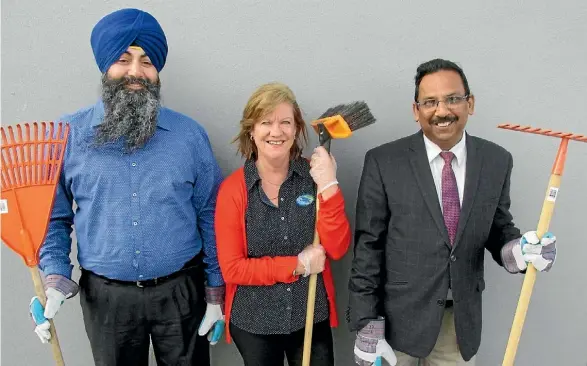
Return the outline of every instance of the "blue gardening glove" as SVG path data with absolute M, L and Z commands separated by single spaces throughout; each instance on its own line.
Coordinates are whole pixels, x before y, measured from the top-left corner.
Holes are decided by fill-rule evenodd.
M 526 269 L 528 263 L 532 263 L 537 270 L 546 272 L 550 270 L 556 259 L 556 237 L 550 232 L 545 233 L 539 241 L 536 231 L 527 231 L 512 248 L 512 252 L 519 270 L 522 271 Z
M 219 341 L 223 334 L 225 325 L 224 306 L 225 286 L 221 286 L 219 287 L 206 287 L 206 298 L 207 306 L 205 314 L 199 327 L 198 334 L 201 336 L 208 334 L 207 338 L 211 345 L 215 345 Z
M 395 366 L 397 362 L 397 359 L 393 350 L 385 339 L 385 323 L 384 318 L 380 317 L 376 320 L 372 320 L 362 329 L 357 334 L 354 350 L 355 363 L 361 366 L 383 366 L 382 360 L 385 360 L 389 366 Z
M 79 289 L 78 285 L 74 282 L 61 275 L 48 275 L 45 280 L 45 294 L 47 299 L 45 308 L 42 306 L 38 297 L 34 296 L 31 300 L 29 306 L 30 315 L 35 324 L 35 332 L 43 343 L 48 343 L 51 337 L 49 328 L 50 326 L 48 319 L 52 319 L 59 310 L 65 299 L 75 296 Z

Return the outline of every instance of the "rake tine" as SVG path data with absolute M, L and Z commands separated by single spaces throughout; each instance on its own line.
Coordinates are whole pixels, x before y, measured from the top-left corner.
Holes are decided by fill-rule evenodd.
M 47 166 L 48 158 L 46 150 L 47 150 L 45 137 L 47 136 L 47 126 L 44 120 L 41 124 L 41 135 L 37 137 L 40 144 L 40 173 L 41 173 L 40 180 L 40 184 L 46 184 Z
M 2 169 L 4 172 L 9 183 L 7 187 L 12 187 L 16 186 L 16 181 L 12 174 L 10 160 L 9 146 L 6 134 L 4 128 L 1 128 L 1 134 L 3 147 L 2 150 Z
M 9 138 L 9 149 L 10 153 L 9 156 L 9 160 L 11 165 L 11 169 L 15 178 L 16 187 L 22 185 L 22 183 L 18 169 L 18 158 L 16 152 L 14 132 L 12 126 L 8 126 Z
M 37 145 L 38 139 L 38 123 L 33 121 L 32 150 L 33 148 L 33 169 L 34 175 L 33 184 L 38 184 L 40 175 L 39 176 L 38 166 L 39 162 L 38 155 L 38 143 Z
M 22 128 L 20 124 L 16 126 L 17 132 L 18 141 L 15 141 L 16 148 L 18 157 L 17 164 L 18 170 L 20 174 L 21 184 L 26 185 L 28 180 L 27 177 L 25 163 L 25 146 L 20 142 L 23 142 Z
M 55 163 L 54 156 L 54 147 L 55 149 L 54 142 L 55 138 L 54 137 L 54 122 L 48 122 L 50 129 L 49 136 L 47 144 L 47 162 L 48 162 L 47 166 L 46 183 L 50 183 L 52 180 Z
M 27 123 L 24 124 L 25 128 L 25 138 L 27 143 L 25 147 L 25 152 L 26 168 L 25 168 L 27 180 L 26 183 L 28 185 L 32 184 L 32 168 L 31 163 L 33 154 L 31 151 L 30 129 L 30 125 Z

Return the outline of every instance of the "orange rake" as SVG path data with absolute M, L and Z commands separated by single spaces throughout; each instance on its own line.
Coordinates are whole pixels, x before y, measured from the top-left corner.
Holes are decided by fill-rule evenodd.
M 39 250 L 44 241 L 53 204 L 55 192 L 60 173 L 69 130 L 69 124 L 58 123 L 56 130 L 54 122 L 33 122 L 32 127 L 27 123 L 13 127 L 1 128 L 1 136 L 2 140 L 1 155 L 2 162 L 1 175 L 2 186 L 0 204 L 2 222 L 1 237 L 4 243 L 23 258 L 31 273 L 34 284 L 35 292 L 44 307 L 46 298 L 43 284 L 37 266 L 39 262 Z M 63 359 L 53 321 L 49 319 L 50 325 L 52 351 L 57 365 L 64 365 Z
M 529 126 L 522 126 L 514 124 L 499 124 L 499 128 L 548 136 L 562 138 L 559 147 L 552 170 L 537 228 L 537 234 L 540 239 L 548 230 L 562 178 L 569 140 L 573 140 L 583 142 L 587 142 L 587 136 L 583 135 L 554 131 L 547 129 L 537 128 Z M 532 264 L 528 264 L 511 330 L 502 366 L 513 366 L 520 338 L 536 277 L 536 269 Z

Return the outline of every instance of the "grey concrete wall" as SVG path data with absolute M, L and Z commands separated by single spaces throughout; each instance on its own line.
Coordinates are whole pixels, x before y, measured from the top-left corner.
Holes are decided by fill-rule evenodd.
M 222 170 L 227 174 L 242 164 L 231 145 L 245 101 L 258 85 L 275 79 L 291 85 L 309 121 L 332 105 L 359 99 L 367 100 L 379 122 L 347 140 L 332 145 L 339 165 L 339 179 L 346 198 L 348 215 L 353 222 L 356 194 L 365 150 L 418 130 L 412 116 L 413 78 L 417 64 L 437 56 L 457 61 L 464 69 L 477 99 L 476 114 L 469 119 L 468 133 L 491 139 L 511 151 L 515 159 L 512 186 L 513 214 L 522 230 L 532 230 L 536 226 L 558 140 L 501 130 L 495 125 L 510 122 L 587 133 L 585 119 L 587 6 L 584 1 L 454 1 L 432 2 L 366 1 L 133 1 L 24 1 L 6 0 L 2 2 L 2 125 L 53 118 L 95 102 L 98 96 L 100 75 L 93 59 L 89 41 L 92 26 L 105 14 L 121 7 L 140 7 L 152 13 L 166 30 L 170 51 L 167 64 L 161 75 L 165 104 L 198 120 L 207 128 Z M 515 365 L 587 366 L 587 294 L 582 270 L 587 254 L 585 234 L 587 195 L 587 144 L 571 143 L 562 185 L 551 228 L 559 237 L 559 256 L 553 272 L 538 276 Z M 38 342 L 26 309 L 33 291 L 29 276 L 19 257 L 2 245 L 1 255 L 2 365 L 50 365 L 50 350 Z M 500 365 L 523 278 L 510 275 L 487 258 L 483 338 L 477 365 Z M 55 319 L 67 365 L 92 365 L 91 354 L 83 326 L 78 299 L 67 301 Z M 341 315 L 342 326 L 334 331 L 337 365 L 352 365 L 352 338 Z M 339 310 L 343 315 L 347 300 L 347 282 L 351 255 L 334 264 Z M 242 365 L 234 345 L 219 344 L 213 348 L 214 365 Z M 308 153 L 317 142 L 313 135 Z

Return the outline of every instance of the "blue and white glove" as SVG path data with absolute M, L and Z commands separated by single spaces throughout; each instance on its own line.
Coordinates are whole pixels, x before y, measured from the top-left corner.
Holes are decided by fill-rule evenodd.
M 29 312 L 35 324 L 35 332 L 40 339 L 42 343 L 48 343 L 51 337 L 50 332 L 50 324 L 48 320 L 55 316 L 66 299 L 75 296 L 79 289 L 78 285 L 74 282 L 61 275 L 48 275 L 45 280 L 45 294 L 47 299 L 45 308 L 43 307 L 38 297 L 34 296 L 31 300 L 29 306 Z
M 357 333 L 354 350 L 355 363 L 361 366 L 383 366 L 382 360 L 385 360 L 389 366 L 395 366 L 397 363 L 397 359 L 393 350 L 385 339 L 385 323 L 384 318 L 380 317 L 376 320 L 370 321 L 366 326 Z
M 549 271 L 554 263 L 556 258 L 556 237 L 550 232 L 545 233 L 541 239 L 538 239 L 537 231 L 528 231 L 518 240 L 513 241 L 507 244 L 504 248 L 505 252 L 503 257 L 504 261 L 504 265 L 509 272 L 515 273 L 527 269 L 528 263 L 532 263 L 537 270 L 543 272 Z M 506 252 L 511 251 L 511 254 Z
M 207 338 L 211 345 L 215 345 L 220 339 L 224 331 L 225 326 L 224 305 L 225 289 L 224 285 L 219 287 L 206 287 L 206 298 L 207 306 L 205 314 L 199 327 L 198 334 L 201 336 L 208 334 Z

